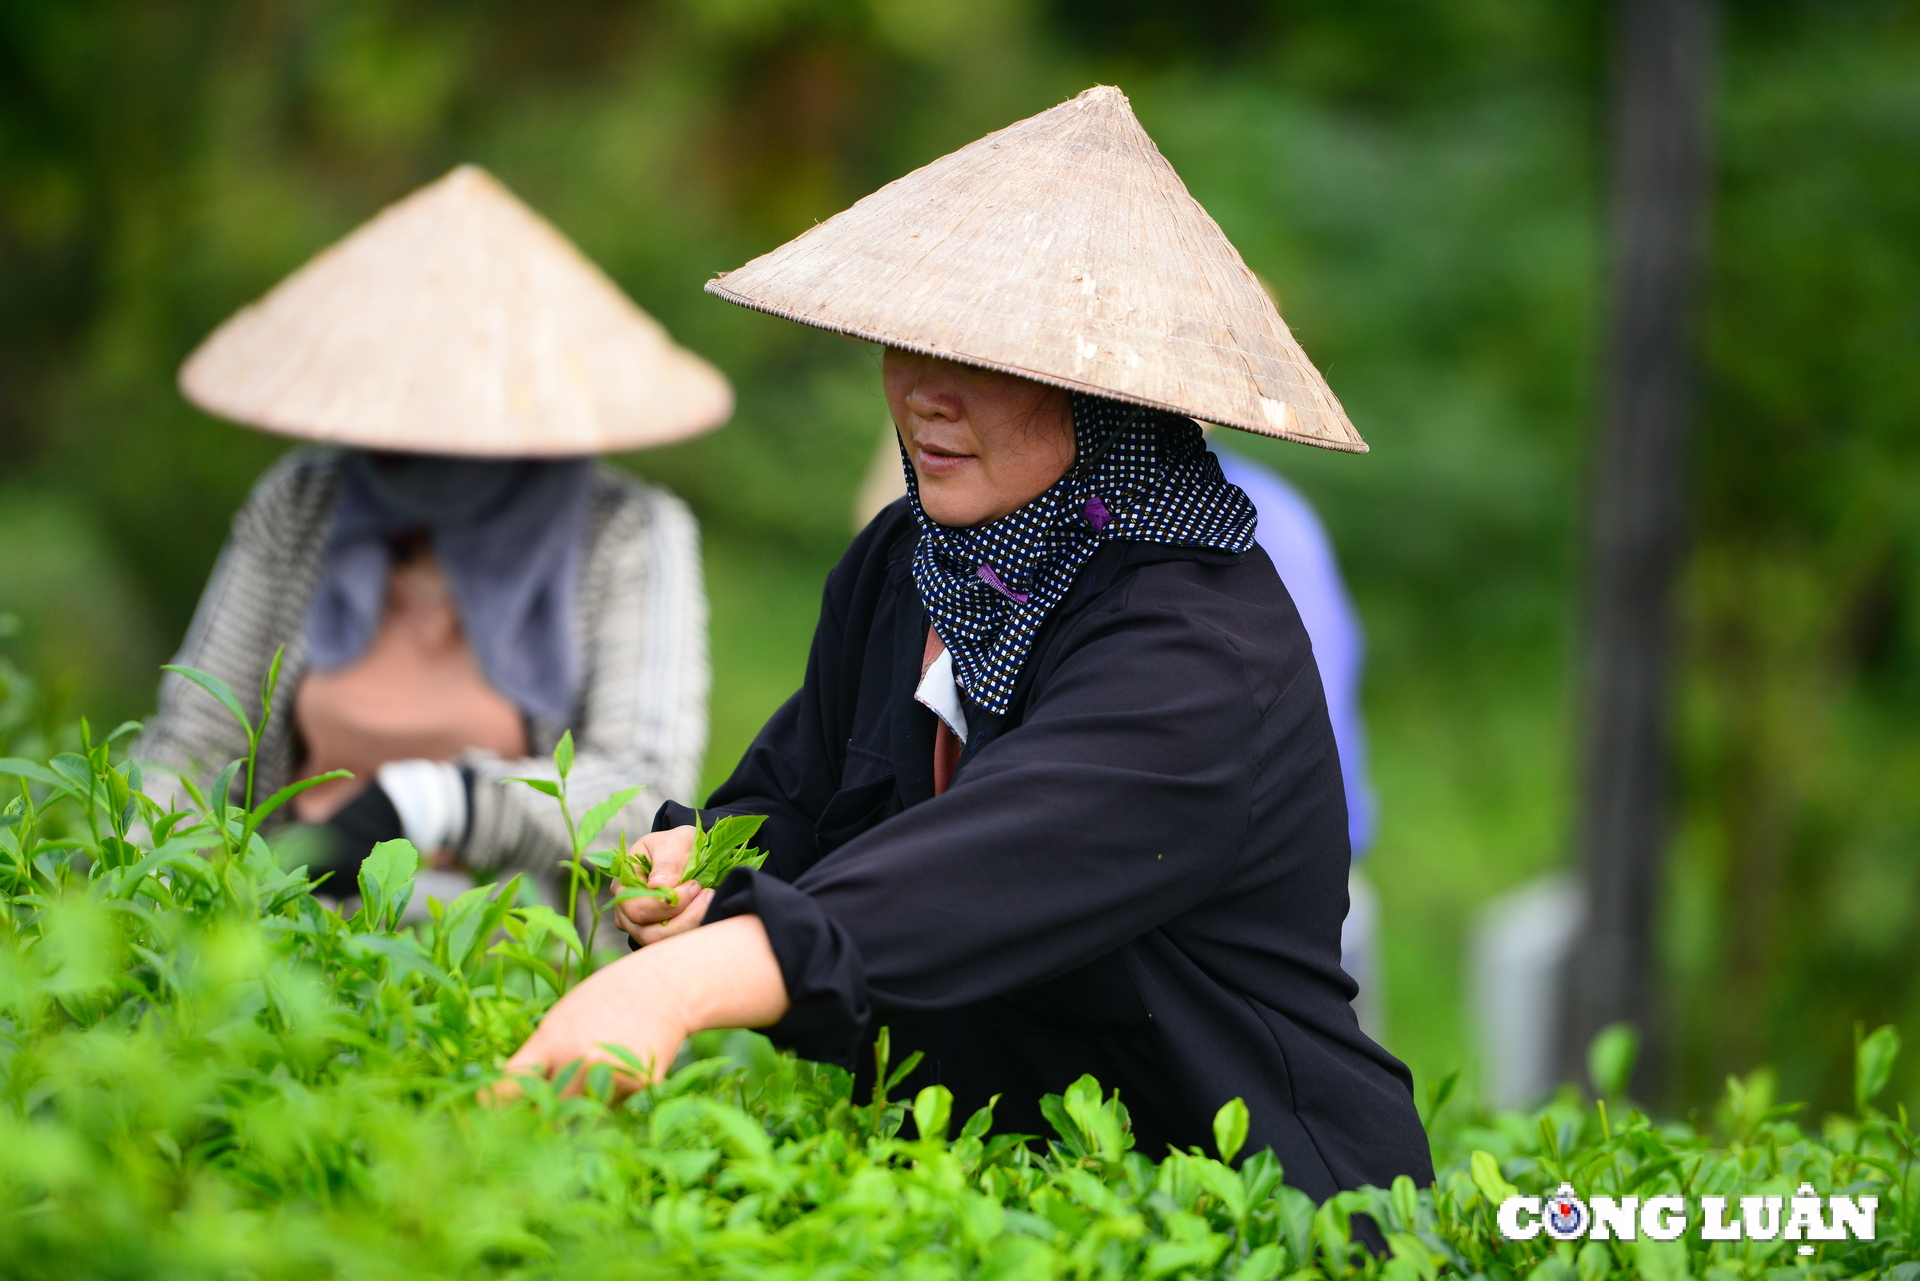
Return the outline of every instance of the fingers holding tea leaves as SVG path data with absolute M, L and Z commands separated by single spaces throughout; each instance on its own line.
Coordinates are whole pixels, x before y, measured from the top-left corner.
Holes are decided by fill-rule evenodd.
M 665 919 L 657 922 L 635 922 L 630 929 L 623 921 L 622 928 L 643 945 L 650 945 L 686 932 L 702 924 L 706 913 L 716 895 L 713 889 L 691 885 L 683 888 L 682 906 Z M 644 900 L 636 900 L 633 904 L 621 906 L 637 906 Z
M 753 848 L 751 842 L 767 818 L 763 815 L 733 815 L 722 817 L 709 829 L 700 823 L 696 813 L 695 837 L 686 876 L 706 887 L 714 888 L 736 867 L 758 868 L 764 864 L 768 852 Z
M 614 868 L 620 887 L 615 896 L 614 920 L 618 927 L 644 946 L 688 931 L 702 922 L 716 887 L 734 867 L 760 867 L 768 854 L 751 846 L 752 839 L 765 821 L 764 816 L 723 816 L 709 828 L 696 814 L 696 824 L 648 834 L 617 857 Z
M 687 879 L 683 874 L 695 843 L 695 829 L 689 825 L 663 831 L 649 833 L 615 856 L 612 870 L 620 884 L 630 890 L 646 888 L 669 890 Z
M 692 882 L 685 882 L 670 891 L 641 890 L 628 892 L 636 896 L 616 901 L 613 918 L 616 925 L 637 941 L 644 944 L 685 931 L 701 922 L 713 893 Z

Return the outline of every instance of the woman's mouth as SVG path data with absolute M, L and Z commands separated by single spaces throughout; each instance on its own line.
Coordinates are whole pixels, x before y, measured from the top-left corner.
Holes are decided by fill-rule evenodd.
M 972 455 L 946 451 L 934 446 L 921 444 L 916 451 L 916 460 L 923 475 L 943 475 L 955 472 L 975 460 Z

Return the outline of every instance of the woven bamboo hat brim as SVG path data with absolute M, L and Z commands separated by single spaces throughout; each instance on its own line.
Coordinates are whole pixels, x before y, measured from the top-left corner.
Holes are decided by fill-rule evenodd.
M 181 367 L 180 386 L 188 399 L 213 414 L 275 433 L 347 446 L 408 452 L 504 457 L 577 455 L 663 444 L 715 428 L 732 414 L 732 388 L 715 367 L 678 345 L 560 233 L 480 168 L 464 165 L 380 213 L 215 330 Z
M 1262 434 L 1353 453 L 1368 449 L 1319 372 L 1312 366 L 1253 273 L 1144 132 L 1119 89 L 1103 86 L 979 140 L 884 187 L 792 241 L 707 284 L 707 291 L 732 302 L 844 334 Z

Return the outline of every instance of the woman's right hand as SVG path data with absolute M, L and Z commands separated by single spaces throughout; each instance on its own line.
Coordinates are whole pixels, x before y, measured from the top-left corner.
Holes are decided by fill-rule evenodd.
M 613 916 L 619 927 L 644 946 L 685 932 L 701 924 L 714 892 L 682 878 L 693 847 L 696 831 L 690 824 L 649 834 L 636 841 L 631 850 L 648 858 L 652 869 L 648 883 L 652 888 L 673 888 L 674 901 L 646 897 L 632 899 L 617 905 Z

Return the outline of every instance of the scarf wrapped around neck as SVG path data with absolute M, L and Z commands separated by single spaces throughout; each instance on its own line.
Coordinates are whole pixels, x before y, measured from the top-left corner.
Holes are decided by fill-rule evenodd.
M 1042 625 L 1065 596 L 1082 567 L 1107 539 L 1128 539 L 1243 553 L 1253 545 L 1257 513 L 1243 491 L 1226 481 L 1197 424 L 1183 417 L 1075 392 L 1071 397 L 1076 461 L 1053 487 L 1021 508 L 989 524 L 963 528 L 940 525 L 929 518 L 920 502 L 915 473 L 903 454 L 909 499 L 922 532 L 910 568 L 939 636 L 953 656 L 956 682 L 974 704 L 992 713 L 1007 713 L 1017 679 Z
M 584 664 L 573 618 L 593 469 L 591 459 L 487 460 L 405 455 L 379 463 L 362 451 L 349 451 L 343 462 L 343 475 L 321 575 L 303 626 L 312 665 L 323 672 L 346 666 L 363 655 L 381 625 L 395 539 L 424 537 L 449 582 L 467 643 L 488 683 L 527 714 L 559 725 L 570 722 Z

